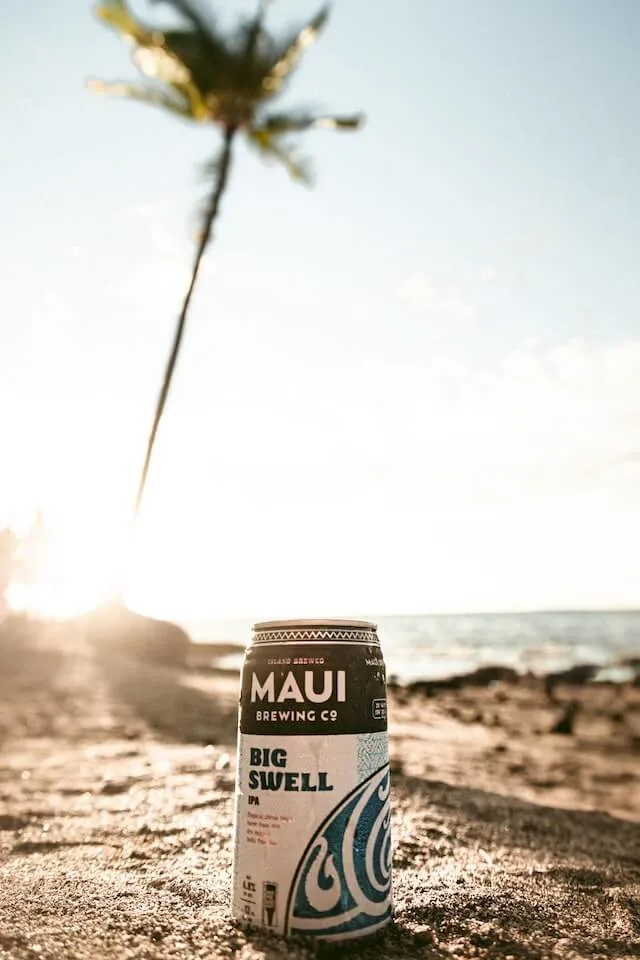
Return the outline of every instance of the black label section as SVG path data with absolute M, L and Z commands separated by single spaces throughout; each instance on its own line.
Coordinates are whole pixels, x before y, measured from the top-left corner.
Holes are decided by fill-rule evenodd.
M 341 643 L 327 644 L 318 642 L 306 644 L 277 644 L 251 647 L 247 653 L 243 670 L 240 706 L 240 729 L 242 733 L 286 735 L 315 734 L 348 734 L 386 731 L 387 727 L 385 669 L 379 645 Z

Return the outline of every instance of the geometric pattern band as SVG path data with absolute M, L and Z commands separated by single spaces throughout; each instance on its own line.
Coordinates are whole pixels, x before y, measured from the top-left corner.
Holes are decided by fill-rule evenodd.
M 379 642 L 376 634 L 373 630 L 353 629 L 333 627 L 310 628 L 261 630 L 255 632 L 254 639 L 255 644 L 270 642 L 305 641 L 338 641 L 365 642 L 375 645 Z

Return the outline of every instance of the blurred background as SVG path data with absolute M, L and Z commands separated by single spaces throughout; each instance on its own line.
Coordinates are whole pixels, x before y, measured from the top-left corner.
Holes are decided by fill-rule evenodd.
M 135 537 L 130 539 L 132 505 L 159 382 L 193 257 L 199 206 L 207 190 L 201 167 L 217 150 L 218 135 L 135 105 L 89 95 L 85 79 L 133 77 L 128 51 L 77 0 L 37 1 L 6 11 L 0 97 L 7 134 L 0 150 L 0 527 L 1 609 L 48 621 L 82 615 L 119 592 L 126 553 L 125 602 L 135 612 L 179 622 L 195 640 L 246 642 L 251 618 L 362 615 L 380 619 L 391 668 L 404 677 L 469 668 L 489 660 L 543 669 L 578 662 L 617 663 L 632 656 L 640 639 L 640 444 L 639 111 L 640 8 L 633 0 L 506 2 L 339 0 L 322 41 L 307 54 L 286 102 L 343 113 L 365 109 L 369 122 L 354 136 L 310 132 L 302 148 L 312 156 L 318 185 L 307 191 L 240 148 L 196 294 Z M 275 29 L 317 12 L 307 0 L 278 0 L 267 13 Z M 254 6 L 236 1 L 219 6 L 223 25 Z M 131 4 L 143 17 L 163 17 L 162 8 Z

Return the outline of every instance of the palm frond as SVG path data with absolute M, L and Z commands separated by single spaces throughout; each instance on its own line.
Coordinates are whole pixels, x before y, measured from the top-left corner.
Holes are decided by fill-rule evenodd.
M 215 34 L 204 34 L 198 31 L 184 30 L 172 30 L 164 33 L 164 47 L 174 58 L 188 69 L 192 83 L 196 86 L 204 100 L 209 92 L 224 90 L 230 86 L 233 57 L 224 38 Z
M 133 48 L 133 61 L 145 77 L 164 88 L 164 93 L 142 94 L 137 98 L 160 104 L 162 100 L 186 109 L 192 119 L 217 124 L 224 130 L 242 130 L 265 151 L 280 158 L 296 179 L 307 179 L 305 172 L 281 137 L 315 128 L 355 130 L 363 123 L 363 116 L 317 116 L 308 111 L 264 114 L 265 102 L 278 94 L 304 52 L 315 40 L 328 20 L 329 10 L 326 6 L 305 26 L 285 42 L 277 42 L 264 26 L 264 18 L 269 0 L 261 0 L 254 16 L 243 20 L 229 36 L 219 30 L 214 19 L 203 14 L 199 0 L 152 0 L 167 3 L 182 19 L 182 25 L 166 30 L 148 28 L 134 16 L 128 6 L 129 0 L 100 0 L 96 9 L 97 16 L 123 37 Z M 115 90 L 125 95 L 126 87 L 116 85 Z
M 191 82 L 191 72 L 181 60 L 170 52 L 162 41 L 161 45 L 153 43 L 138 46 L 132 56 L 133 61 L 143 75 L 151 79 L 171 84 L 186 85 Z
M 220 31 L 213 15 L 206 16 L 201 10 L 199 3 L 192 0 L 154 0 L 170 5 L 189 22 L 189 26 L 164 31 L 164 47 L 188 69 L 192 82 L 199 90 L 204 103 L 211 94 L 213 107 L 222 92 L 227 92 L 236 86 L 237 62 L 238 58 L 232 39 Z M 215 119 L 215 108 L 212 112 Z
M 127 6 L 124 0 L 104 0 L 95 6 L 95 15 L 106 24 L 112 28 L 125 38 L 139 44 L 150 41 L 154 32 L 149 30 L 139 21 L 133 15 Z
M 308 158 L 296 156 L 292 147 L 284 142 L 280 136 L 262 128 L 254 128 L 247 131 L 248 142 L 257 149 L 265 159 L 272 159 L 281 163 L 293 179 L 308 186 L 312 185 L 313 179 Z
M 205 35 L 210 34 L 215 35 L 216 31 L 215 23 L 213 19 L 204 15 L 199 8 L 199 4 L 190 0 L 151 0 L 155 3 L 163 3 L 173 8 L 185 19 L 190 23 L 197 32 Z
M 176 90 L 164 90 L 123 82 L 106 82 L 101 80 L 93 79 L 88 82 L 88 88 L 93 92 L 130 99 L 163 108 L 186 119 L 197 120 L 192 110 L 191 104 L 187 96 Z
M 263 88 L 268 95 L 273 95 L 279 91 L 297 64 L 305 50 L 314 43 L 329 18 L 329 7 L 325 5 L 314 18 L 297 33 L 293 39 L 287 41 L 280 53 L 263 80 Z
M 230 85 L 233 50 L 228 38 L 219 30 L 213 15 L 206 16 L 198 3 L 193 0 L 153 0 L 157 3 L 166 3 L 179 13 L 188 22 L 189 26 L 165 31 L 164 40 L 166 49 L 187 67 L 194 82 L 203 94 Z
M 133 17 L 124 0 L 107 0 L 95 7 L 96 15 L 135 47 L 132 59 L 140 71 L 151 79 L 158 80 L 171 84 L 186 84 L 190 82 L 190 72 L 187 65 L 167 47 L 164 34 L 158 30 L 149 30 Z
M 175 94 L 181 99 L 186 97 L 191 104 L 190 112 L 194 119 L 203 121 L 211 118 L 210 110 L 201 92 L 201 84 L 193 77 L 192 60 L 197 67 L 199 61 L 210 56 L 211 50 L 202 51 L 202 43 L 198 43 L 200 34 L 175 31 L 166 34 L 159 30 L 148 29 L 133 17 L 124 0 L 107 0 L 96 7 L 96 15 L 134 47 L 132 59 L 142 74 L 152 80 L 161 82 L 172 88 L 168 96 Z M 180 42 L 186 36 L 188 42 Z
M 325 115 L 317 116 L 304 112 L 273 113 L 262 115 L 259 121 L 259 128 L 273 134 L 281 134 L 301 132 L 316 128 L 339 130 L 357 130 L 365 123 L 365 117 L 363 113 L 347 116 L 333 116 Z
M 255 15 L 245 23 L 241 25 L 239 32 L 241 49 L 243 50 L 245 59 L 248 64 L 254 60 L 257 51 L 264 31 L 264 22 L 267 6 L 266 0 L 261 0 Z

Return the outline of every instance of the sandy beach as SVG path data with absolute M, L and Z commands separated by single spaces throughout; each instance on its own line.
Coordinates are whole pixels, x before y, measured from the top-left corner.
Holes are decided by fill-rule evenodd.
M 33 648 L 17 642 L 0 642 L 0 957 L 21 960 L 199 957 L 250 960 L 315 956 L 315 945 L 282 941 L 238 929 L 228 917 L 238 675 L 153 666 L 121 658 L 102 657 L 62 633 Z M 640 957 L 640 689 L 636 684 L 556 684 L 551 692 L 541 680 L 530 677 L 435 691 L 390 690 L 390 736 L 393 772 L 395 922 L 382 939 L 357 949 L 362 958 L 553 958 L 557 960 Z M 550 732 L 570 713 L 572 733 Z

